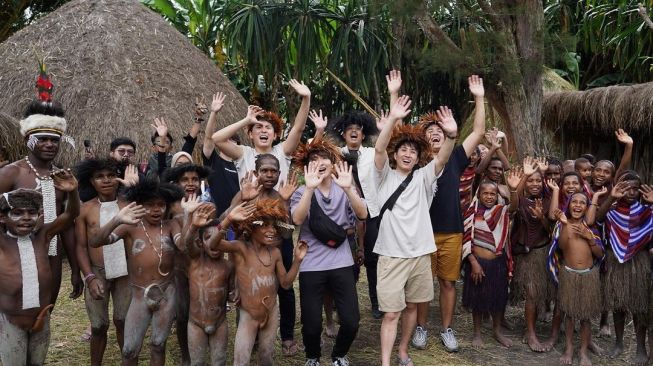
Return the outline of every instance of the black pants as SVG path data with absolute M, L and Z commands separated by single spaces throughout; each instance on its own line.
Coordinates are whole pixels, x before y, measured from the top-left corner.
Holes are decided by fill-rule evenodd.
M 294 328 L 296 320 L 296 313 L 295 294 L 293 286 L 287 290 L 279 286 L 278 292 L 280 319 L 280 332 L 282 341 L 290 340 L 294 340 Z M 283 239 L 280 249 L 281 249 L 282 259 L 286 271 L 288 271 L 292 265 L 293 255 L 293 244 L 292 237 L 288 239 Z
M 366 227 L 364 239 L 364 253 L 365 259 L 364 264 L 366 268 L 366 272 L 368 281 L 368 288 L 370 301 L 373 308 L 378 308 L 378 300 L 376 288 L 377 284 L 377 271 L 378 255 L 373 252 L 375 243 L 378 235 L 378 229 L 377 225 L 378 221 L 378 216 L 373 218 L 368 218 L 366 221 Z
M 331 355 L 332 359 L 346 355 L 357 334 L 360 319 L 353 267 L 346 267 L 337 269 L 324 271 L 300 272 L 299 277 L 302 330 L 303 341 L 307 359 L 321 359 L 321 349 L 320 345 L 322 329 L 322 319 L 323 297 L 325 290 L 331 291 L 340 322 L 339 329 Z

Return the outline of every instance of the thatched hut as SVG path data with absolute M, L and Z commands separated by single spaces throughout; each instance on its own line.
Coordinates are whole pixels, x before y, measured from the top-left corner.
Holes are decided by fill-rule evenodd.
M 0 112 L 0 148 L 3 149 L 9 159 L 14 160 L 18 157 L 24 155 L 26 152 L 25 144 L 17 143 L 16 142 L 21 140 L 21 136 L 19 132 L 19 126 L 18 121 L 7 114 Z
M 642 84 L 596 88 L 584 91 L 545 93 L 542 115 L 543 125 L 552 131 L 561 147 L 563 157 L 572 159 L 584 153 L 592 153 L 600 159 L 609 159 L 618 162 L 623 150 L 615 138 L 614 131 L 621 127 L 634 138 L 633 168 L 645 177 L 649 182 L 653 182 L 653 110 L 653 82 Z
M 78 159 L 82 151 L 82 140 L 89 139 L 96 145 L 99 154 L 107 151 L 110 140 L 118 136 L 128 136 L 137 141 L 140 158 L 144 159 L 149 152 L 152 129 L 150 125 L 155 117 L 164 117 L 175 140 L 175 148 L 180 148 L 182 138 L 191 126 L 195 97 L 201 97 L 209 105 L 213 93 L 221 91 L 227 94 L 227 101 L 218 118 L 220 127 L 245 117 L 247 104 L 236 89 L 215 65 L 183 35 L 161 17 L 135 0 L 74 0 L 18 32 L 0 45 L 0 111 L 18 120 L 29 100 L 35 96 L 34 85 L 37 72 L 37 55 L 44 59 L 55 86 L 53 97 L 64 105 L 70 133 L 77 141 L 77 151 L 65 147 L 60 156 L 60 162 L 67 165 Z M 23 144 L 22 140 L 12 140 L 9 144 Z

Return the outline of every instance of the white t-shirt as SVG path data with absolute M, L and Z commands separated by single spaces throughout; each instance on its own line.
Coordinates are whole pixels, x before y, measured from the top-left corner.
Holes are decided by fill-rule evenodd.
M 374 248 L 374 252 L 380 255 L 399 258 L 416 258 L 436 251 L 436 247 L 429 213 L 429 209 L 434 197 L 434 187 L 439 176 L 435 176 L 435 160 L 432 160 L 429 164 L 415 171 L 412 180 L 398 198 L 392 210 L 386 210 L 379 227 L 379 233 Z M 380 208 L 396 190 L 406 177 L 389 167 L 388 159 L 382 170 L 375 169 L 374 180 L 378 188 L 377 203 Z
M 358 151 L 358 159 L 357 166 L 358 176 L 369 213 L 369 218 L 373 218 L 379 215 L 380 207 L 377 203 L 377 189 L 374 180 L 375 169 L 374 165 L 375 149 L 372 147 L 360 147 Z M 344 155 L 345 154 L 349 153 L 347 146 L 340 148 Z
M 255 170 L 255 161 L 257 156 L 261 154 L 251 147 L 242 145 L 242 156 L 238 159 L 234 161 L 238 174 L 239 183 L 247 172 Z M 272 147 L 270 154 L 274 155 L 279 160 L 280 168 L 280 174 L 278 184 L 273 188 L 278 189 L 281 181 L 286 181 L 289 170 L 291 159 L 292 158 L 284 153 L 282 143 L 278 143 Z

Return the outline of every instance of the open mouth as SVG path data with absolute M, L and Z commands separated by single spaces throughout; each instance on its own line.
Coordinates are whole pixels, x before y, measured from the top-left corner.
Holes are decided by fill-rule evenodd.
M 195 188 L 186 188 L 185 191 L 187 194 L 191 194 L 196 193 L 197 189 Z
M 320 167 L 318 171 L 320 175 L 324 174 L 326 171 L 327 170 L 326 167 Z
M 573 194 L 577 193 L 577 190 L 574 188 L 568 188 L 570 189 L 566 189 L 565 192 L 568 196 Z
M 439 143 L 441 140 L 441 136 L 437 135 L 433 135 L 431 139 L 431 143 Z
M 357 139 L 358 139 L 358 135 L 357 133 L 354 133 L 350 134 L 350 139 L 354 140 Z
M 268 142 L 269 138 L 267 135 L 262 135 L 259 137 L 260 141 L 265 143 Z

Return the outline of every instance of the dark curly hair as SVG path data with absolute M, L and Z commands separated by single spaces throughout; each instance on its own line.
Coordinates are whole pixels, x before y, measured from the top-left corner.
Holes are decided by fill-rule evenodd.
M 184 193 L 182 189 L 176 185 L 168 183 L 159 183 L 157 179 L 147 178 L 146 179 L 139 181 L 139 183 L 125 190 L 124 196 L 127 201 L 139 203 L 140 204 L 152 201 L 158 199 L 163 199 L 168 205 L 179 200 L 184 197 Z
M 183 164 L 169 169 L 165 171 L 164 178 L 164 182 L 177 183 L 182 176 L 187 172 L 196 172 L 200 179 L 205 179 L 210 174 L 210 170 L 207 168 L 199 165 L 191 164 Z
M 20 188 L 6 193 L 0 196 L 0 212 L 5 213 L 9 212 L 12 208 L 24 208 L 40 210 L 42 207 L 42 195 L 37 190 Z
M 362 129 L 364 136 L 363 143 L 369 142 L 371 136 L 377 135 L 379 132 L 376 126 L 376 122 L 373 116 L 366 112 L 354 111 L 349 111 L 335 119 L 328 127 L 330 134 L 332 135 L 341 141 L 344 141 L 343 134 L 348 126 L 353 125 L 359 125 Z
M 79 189 L 91 191 L 97 194 L 91 183 L 92 176 L 96 172 L 104 170 L 115 172 L 117 177 L 119 174 L 119 167 L 118 162 L 113 159 L 88 159 L 80 162 L 74 167 L 74 172 L 78 181 Z

